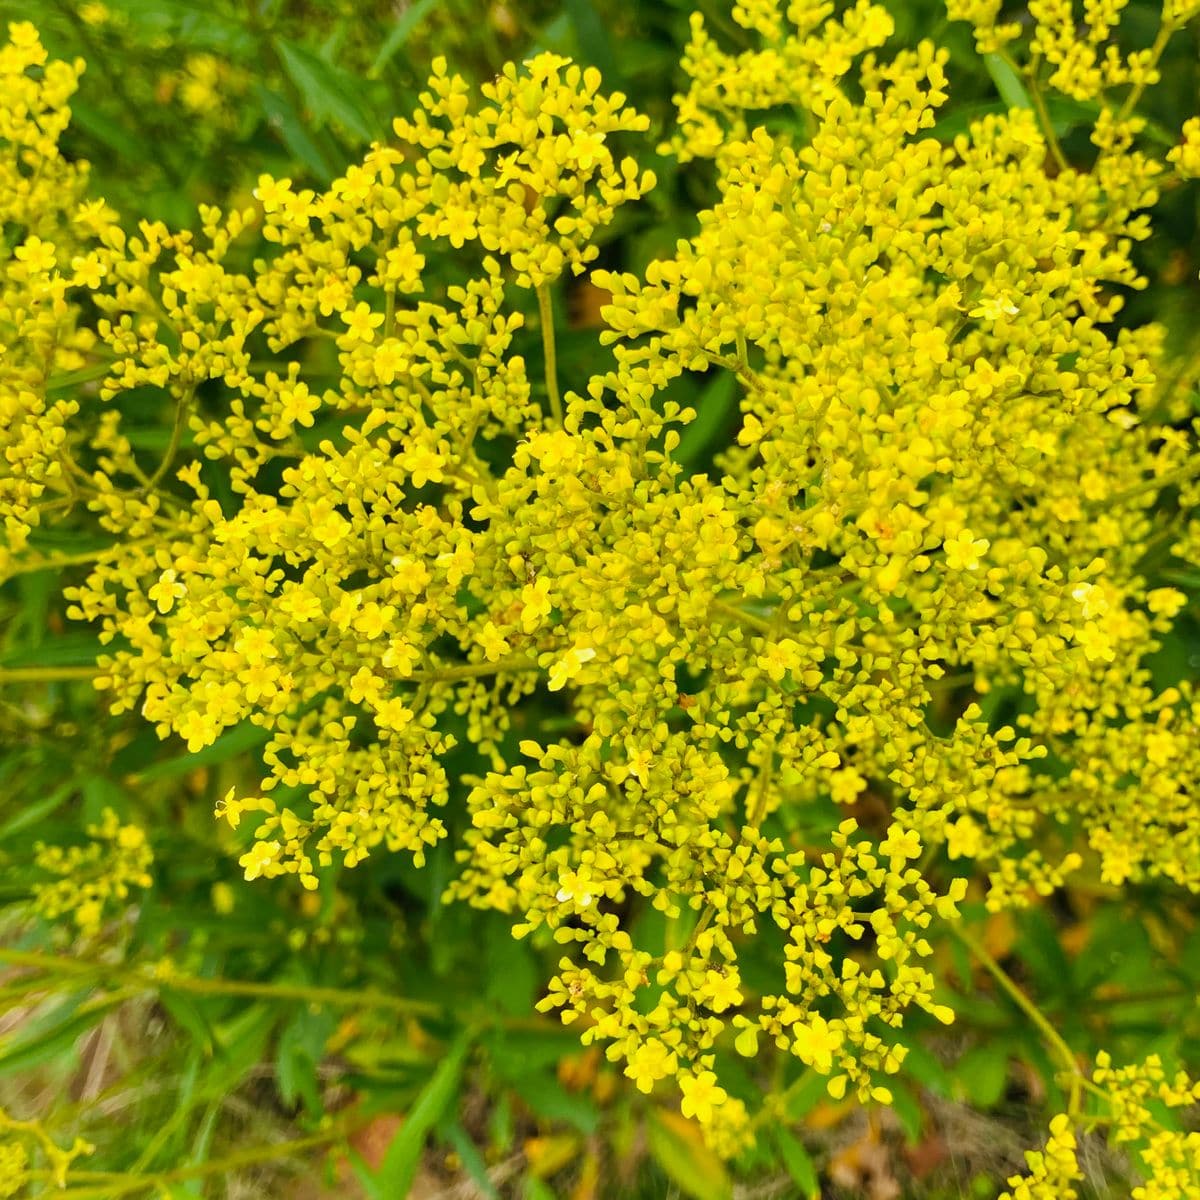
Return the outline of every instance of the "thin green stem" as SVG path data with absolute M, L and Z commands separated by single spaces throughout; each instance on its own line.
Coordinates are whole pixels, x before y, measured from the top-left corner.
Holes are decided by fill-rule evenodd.
M 163 459 L 154 473 L 145 483 L 140 490 L 142 495 L 151 493 L 169 470 L 177 454 L 195 393 L 195 388 L 191 387 L 181 396 L 177 404 L 169 443 Z
M 102 672 L 96 667 L 15 667 L 13 668 L 0 668 L 0 686 L 7 684 L 16 685 L 34 683 L 61 682 L 93 679 Z
M 730 358 L 706 351 L 703 356 L 713 365 L 731 371 L 750 391 L 763 391 L 762 384 L 758 376 L 748 365 L 744 364 L 737 358 Z
M 1126 97 L 1117 115 L 1117 122 L 1125 121 L 1134 111 L 1148 85 L 1148 74 L 1156 69 L 1159 61 L 1172 35 L 1176 32 L 1177 26 L 1171 22 L 1164 21 L 1159 30 L 1155 40 L 1150 49 L 1150 60 L 1143 76 Z
M 46 570 L 57 570 L 65 567 L 95 562 L 110 552 L 119 548 L 113 544 L 96 550 L 20 561 L 7 570 L 8 577 Z
M 775 631 L 773 624 L 768 620 L 760 618 L 737 607 L 718 600 L 713 600 L 711 606 L 715 610 L 767 636 L 773 635 Z
M 443 1007 L 435 1002 L 394 995 L 369 989 L 352 990 L 306 984 L 276 983 L 218 978 L 206 978 L 179 973 L 157 974 L 143 968 L 130 969 L 110 964 L 58 958 L 38 953 L 0 948 L 0 963 L 41 971 L 48 975 L 97 976 L 125 986 L 143 990 L 167 989 L 201 995 L 301 1001 L 309 1004 L 339 1007 L 384 1009 L 400 1013 L 434 1016 L 443 1013 Z
M 1086 1082 L 1074 1053 L 1046 1016 L 1006 972 L 975 936 L 958 926 L 951 926 L 951 931 L 994 978 L 1002 989 L 1030 1020 L 1040 1032 L 1048 1047 L 1060 1062 L 1069 1079 L 1069 1092 L 1068 1112 L 1073 1116 L 1078 1113 L 1083 1088 Z
M 556 424 L 561 426 L 563 422 L 563 413 L 557 375 L 557 363 L 554 324 L 550 289 L 548 284 L 543 282 L 536 289 L 539 311 L 543 345 L 545 369 L 545 379 L 552 415 Z
M 1125 491 L 1098 501 L 1093 502 L 1094 506 L 1108 508 L 1151 492 L 1161 491 L 1176 484 L 1189 481 L 1200 473 L 1200 455 L 1181 467 L 1164 475 L 1147 480 Z
M 405 682 L 431 683 L 455 681 L 462 679 L 505 673 L 534 671 L 539 668 L 535 660 L 524 656 L 517 656 L 492 662 L 470 663 L 432 670 L 415 672 L 403 678 Z
M 1060 171 L 1066 171 L 1069 166 L 1057 137 L 1037 76 L 1041 58 L 1035 55 L 1031 60 L 1026 70 L 1022 71 L 1008 52 L 1000 49 L 997 54 L 1015 75 L 1024 78 L 1035 113 L 1051 154 Z
M 340 1141 L 358 1125 L 369 1119 L 360 1116 L 354 1121 L 342 1121 L 326 1130 L 300 1138 L 250 1147 L 218 1159 L 161 1172 L 134 1177 L 128 1176 L 93 1186 L 73 1187 L 59 1193 L 66 1200 L 110 1200 L 150 1189 L 164 1189 L 171 1184 L 214 1175 L 226 1175 L 244 1168 L 289 1157 Z

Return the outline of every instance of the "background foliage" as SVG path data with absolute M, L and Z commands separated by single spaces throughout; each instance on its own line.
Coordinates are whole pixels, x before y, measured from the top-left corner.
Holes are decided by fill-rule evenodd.
M 159 739 L 138 717 L 104 718 L 90 684 L 70 677 L 99 651 L 93 635 L 64 619 L 65 571 L 23 573 L 0 587 L 0 965 L 0 1103 L 11 1115 L 40 1118 L 60 1146 L 80 1136 L 97 1147 L 69 1196 L 325 1195 L 334 1187 L 381 1199 L 405 1194 L 545 1197 L 791 1195 L 991 1197 L 1061 1099 L 1040 1033 L 1002 990 L 983 984 L 960 944 L 936 947 L 958 1022 L 949 1033 L 913 1023 L 908 1076 L 886 1121 L 824 1097 L 822 1083 L 795 1063 L 780 1063 L 774 1121 L 741 1161 L 718 1164 L 670 1100 L 639 1095 L 613 1067 L 532 1007 L 554 951 L 512 941 L 506 920 L 442 902 L 463 795 L 444 816 L 452 831 L 420 872 L 399 856 L 374 856 L 345 885 L 316 893 L 244 881 L 234 834 L 214 844 L 213 804 L 231 787 L 255 778 L 256 727 L 240 726 L 197 755 Z M 608 229 L 602 265 L 635 272 L 689 233 L 713 186 L 705 163 L 681 167 L 648 151 L 668 129 L 688 15 L 695 6 L 734 43 L 742 36 L 721 5 L 684 0 L 630 5 L 604 0 L 350 2 L 123 0 L 0 3 L 0 19 L 33 19 L 53 56 L 88 61 L 65 151 L 93 163 L 92 190 L 122 211 L 195 225 L 197 202 L 244 205 L 260 172 L 325 185 L 412 105 L 435 54 L 477 81 L 542 48 L 594 65 L 654 121 L 642 159 L 659 173 L 659 187 Z M 1200 929 L 1175 892 L 1153 883 L 1136 893 L 1074 883 L 1044 909 L 980 919 L 986 948 L 1031 990 L 1071 1046 L 1132 1061 L 1156 1052 L 1173 1062 L 1200 1062 Z M 38 843 L 70 843 L 109 808 L 153 830 L 154 882 L 129 920 L 86 945 L 28 911 Z M 1196 189 L 1181 189 L 1162 200 L 1144 268 L 1154 282 L 1125 313 L 1127 321 L 1163 320 L 1179 353 L 1193 350 L 1198 256 Z M 949 140 L 977 115 L 1022 102 L 1019 83 L 975 52 L 968 27 L 949 23 L 936 0 L 892 0 L 900 44 L 928 36 L 951 49 L 951 100 L 934 132 Z M 1146 108 L 1157 137 L 1172 144 L 1198 93 L 1195 27 L 1176 41 Z M 563 375 L 583 379 L 603 366 L 594 336 L 600 299 L 586 283 L 571 288 L 560 352 Z M 1159 688 L 1192 676 L 1200 666 L 1199 577 L 1172 578 L 1193 603 L 1153 663 Z M 707 395 L 686 449 L 701 470 L 731 431 L 733 395 Z M 32 539 L 47 555 L 88 555 L 85 535 L 45 528 Z M 135 449 L 163 452 L 171 431 L 156 411 L 131 427 Z M 1134 0 L 1123 26 L 1138 45 L 1152 40 L 1160 6 Z M 1050 113 L 1068 154 L 1089 113 L 1063 100 Z M 1099 1160 L 1089 1186 L 1097 1197 L 1125 1195 L 1121 1163 Z M 62 670 L 59 680 L 23 686 L 3 673 L 35 665 Z M 546 730 L 562 715 L 549 694 L 529 723 Z M 143 1182 L 118 1186 L 86 1171 L 136 1173 Z M 993 693 L 998 710 L 1018 697 Z M 947 691 L 946 718 L 960 701 Z

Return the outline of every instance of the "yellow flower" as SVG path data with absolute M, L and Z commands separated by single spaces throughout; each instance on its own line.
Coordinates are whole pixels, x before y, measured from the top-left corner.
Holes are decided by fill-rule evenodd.
M 684 1116 L 694 1118 L 703 1124 L 713 1120 L 714 1113 L 727 1099 L 727 1092 L 717 1084 L 715 1074 L 711 1071 L 701 1071 L 694 1074 L 683 1074 L 679 1079 L 682 1095 L 681 1108 Z
M 988 539 L 975 537 L 969 529 L 964 528 L 956 534 L 942 542 L 947 564 L 954 571 L 974 571 L 980 566 L 980 556 L 986 553 L 990 545 Z

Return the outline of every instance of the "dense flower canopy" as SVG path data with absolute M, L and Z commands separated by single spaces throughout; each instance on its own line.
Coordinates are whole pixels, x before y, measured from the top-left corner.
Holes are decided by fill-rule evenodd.
M 476 97 L 438 62 L 418 110 L 323 192 L 263 175 L 248 211 L 204 210 L 197 234 L 146 221 L 129 235 L 55 148 L 79 67 L 45 61 L 31 26 L 13 26 L 0 80 L 22 98 L 0 116 L 0 193 L 19 240 L 5 251 L 0 319 L 17 330 L 0 362 L 6 569 L 19 571 L 31 527 L 84 511 L 112 540 L 68 599 L 111 645 L 98 680 L 115 712 L 132 709 L 197 752 L 245 720 L 266 731 L 260 788 L 226 795 L 217 817 L 255 830 L 244 874 L 320 888 L 326 871 L 390 851 L 423 858 L 444 835 L 455 716 L 476 757 L 452 898 L 510 915 L 515 935 L 553 938 L 563 956 L 540 1005 L 579 1027 L 646 1092 L 668 1076 L 723 1153 L 751 1137 L 751 1114 L 722 1084 L 712 1052 L 724 1040 L 749 1058 L 771 1043 L 828 1078 L 828 1093 L 886 1102 L 906 1052 L 894 1034 L 918 1010 L 950 1023 L 930 966 L 930 925 L 952 921 L 974 881 L 993 909 L 1025 905 L 1088 870 L 1112 886 L 1154 878 L 1200 891 L 1200 702 L 1189 684 L 1156 690 L 1146 665 L 1186 600 L 1146 570 L 1153 547 L 1196 561 L 1194 426 L 1158 326 L 1121 323 L 1160 188 L 1198 173 L 1195 121 L 1169 155 L 1147 151 L 1134 98 L 1155 81 L 1156 49 L 1121 58 L 1102 49 L 1120 5 L 1093 5 L 1082 36 L 1066 4 L 1038 3 L 1028 53 L 1054 66 L 1053 89 L 1097 104 L 1090 161 L 1069 163 L 1035 107 L 982 118 L 949 143 L 929 136 L 947 94 L 946 54 L 931 44 L 892 54 L 883 7 L 754 1 L 732 11 L 760 46 L 731 54 L 695 19 L 673 154 L 714 160 L 719 196 L 674 253 L 638 275 L 597 269 L 612 367 L 559 390 L 551 286 L 591 269 L 602 230 L 656 184 L 635 158 L 645 121 L 589 71 L 546 53 L 507 71 Z M 94 926 L 101 907 L 149 884 L 141 832 L 111 817 L 73 857 L 47 848 L 44 905 Z M 701 375 L 737 396 L 738 434 L 705 474 L 680 449 L 703 413 L 675 398 L 676 381 Z M 1131 1142 L 1153 1127 L 1147 1088 L 1178 1107 L 1194 1093 L 1153 1064 L 1119 1071 L 1101 1063 L 1091 1085 L 1114 1096 Z M 1013 1197 L 1069 1196 L 1076 1169 L 1069 1113 Z M 149 402 L 170 409 L 171 441 L 149 466 L 122 428 L 128 406 Z M 997 23 L 998 3 L 956 3 L 985 53 L 1013 51 L 1021 30 Z M 1160 1134 L 1144 1160 L 1194 1188 L 1195 1136 Z M 562 693 L 561 729 L 527 729 L 522 706 L 541 693 Z M 805 111 L 805 127 L 767 132 L 760 113 L 783 104 Z M 98 360 L 104 374 L 85 412 L 69 384 Z M 774 946 L 771 970 L 743 977 L 745 946 Z M 545 383 L 526 370 L 527 326 L 543 339 Z M 109 878 L 71 890 L 71 872 L 105 861 Z M 935 888 L 922 867 L 944 851 L 953 877 Z M 1164 39 L 1197 8 L 1174 0 L 1164 16 Z M 1001 714 L 989 697 L 1015 684 L 1023 702 Z M 665 917 L 667 940 L 637 922 L 647 907 Z M 974 696 L 946 718 L 942 698 L 966 687 Z

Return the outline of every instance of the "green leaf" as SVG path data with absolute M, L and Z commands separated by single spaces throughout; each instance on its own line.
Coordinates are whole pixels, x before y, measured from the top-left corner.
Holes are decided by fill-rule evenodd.
M 1018 73 L 1008 59 L 997 53 L 989 53 L 982 56 L 986 67 L 1001 97 L 1009 109 L 1033 109 L 1033 102 Z
M 513 1081 L 512 1087 L 536 1115 L 548 1121 L 568 1123 L 586 1135 L 593 1133 L 599 1124 L 599 1113 L 594 1103 L 584 1096 L 567 1091 L 552 1074 L 540 1072 L 525 1074 Z
M 414 30 L 424 18 L 435 6 L 437 0 L 415 0 L 399 17 L 381 46 L 367 76 L 370 79 L 375 79 L 391 59 L 404 45 Z
M 957 1065 L 957 1074 L 967 1097 L 973 1106 L 986 1109 L 995 1105 L 1003 1095 L 1008 1075 L 1008 1050 L 1003 1042 L 993 1042 L 975 1047 L 962 1056 Z
M 120 125 L 92 107 L 73 98 L 71 104 L 71 120 L 73 125 L 81 129 L 106 148 L 115 152 L 119 159 L 127 163 L 145 162 L 146 144 L 133 136 Z
M 688 1136 L 694 1128 L 675 1113 L 651 1113 L 646 1127 L 648 1147 L 652 1156 L 679 1189 L 694 1200 L 731 1200 L 732 1185 L 723 1165 L 702 1142 L 698 1133 Z
M 273 42 L 281 62 L 318 124 L 331 119 L 362 141 L 369 141 L 375 132 L 372 122 L 354 93 L 352 79 L 304 47 L 277 37 Z
M 597 12 L 592 0 L 564 0 L 563 7 L 573 29 L 578 52 L 576 56 L 581 62 L 588 63 L 599 69 L 605 82 L 610 88 L 620 80 L 621 74 L 606 25 Z
M 445 1139 L 454 1149 L 463 1167 L 474 1183 L 478 1191 L 489 1200 L 499 1200 L 499 1195 L 488 1174 L 486 1163 L 478 1148 L 460 1124 L 456 1122 L 450 1122 L 442 1127 L 441 1132 Z
M 193 1039 L 207 1054 L 215 1048 L 215 1037 L 211 1026 L 201 1007 L 193 997 L 185 993 L 172 990 L 168 985 L 159 988 L 158 999 L 164 1009 L 177 1025 L 191 1035 Z
M 408 1196 L 427 1137 L 448 1110 L 458 1088 L 472 1035 L 468 1031 L 461 1034 L 451 1046 L 412 1106 L 402 1127 L 390 1145 L 381 1166 L 371 1181 L 374 1196 L 384 1198 Z
M 79 1038 L 99 1023 L 105 1014 L 122 1003 L 122 997 L 116 996 L 90 1002 L 80 1007 L 78 996 L 57 1007 L 46 1022 L 39 1022 L 35 1032 L 13 1042 L 0 1052 L 0 1076 L 28 1070 L 62 1054 L 68 1054 Z
M 529 948 L 525 943 L 516 941 L 505 929 L 488 939 L 485 955 L 486 967 L 486 999 L 500 1011 L 515 1016 L 528 1013 L 532 1007 L 537 983 L 537 973 Z
M 270 736 L 269 731 L 245 721 L 221 736 L 209 746 L 199 751 L 176 757 L 153 765 L 138 773 L 139 779 L 144 781 L 168 778 L 186 774 L 196 769 L 219 764 L 230 760 L 241 754 L 264 744 Z
M 92 665 L 105 649 L 94 634 L 84 633 L 56 634 L 46 645 L 33 649 L 14 649 L 0 656 L 0 667 L 48 667 Z
M 302 119 L 293 106 L 283 97 L 269 90 L 260 84 L 255 85 L 256 96 L 270 124 L 276 131 L 286 147 L 297 160 L 308 168 L 323 183 L 330 183 L 337 174 L 336 168 L 308 131 Z
M 786 1170 L 799 1189 L 805 1200 L 819 1200 L 820 1193 L 819 1180 L 815 1166 L 803 1145 L 792 1135 L 780 1126 L 775 1131 L 775 1141 Z
M 5 842 L 16 834 L 29 827 L 38 824 L 56 810 L 76 789 L 76 784 L 71 780 L 56 789 L 44 799 L 29 805 L 22 805 L 17 814 L 0 828 L 0 842 Z
M 807 1069 L 788 1089 L 787 1114 L 791 1119 L 799 1121 L 820 1101 L 825 1097 L 827 1079 L 811 1069 Z
M 680 441 L 672 455 L 673 459 L 686 468 L 694 468 L 703 464 L 709 455 L 714 444 L 736 407 L 737 396 L 736 379 L 730 371 L 718 371 L 694 405 L 696 417 L 680 431 Z

